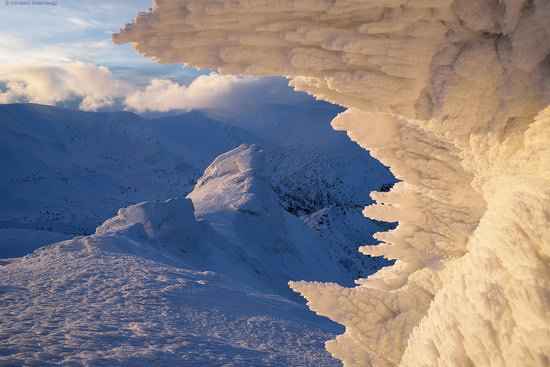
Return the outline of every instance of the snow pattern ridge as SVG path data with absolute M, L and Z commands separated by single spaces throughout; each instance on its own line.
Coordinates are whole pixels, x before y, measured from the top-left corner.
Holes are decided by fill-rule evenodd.
M 151 11 L 139 14 L 135 21 L 113 36 L 116 43 L 133 42 L 135 50 L 160 62 L 178 62 L 228 73 L 288 76 L 294 88 L 349 108 L 332 122 L 389 167 L 402 182 L 387 193 L 372 193 L 377 204 L 367 207 L 364 213 L 377 219 L 400 222 L 397 229 L 377 235 L 384 244 L 362 248 L 363 252 L 398 260 L 396 264 L 358 282 L 359 286 L 351 289 L 331 284 L 295 282 L 290 286 L 307 298 L 312 309 L 346 326 L 346 333 L 327 344 L 327 349 L 347 366 L 390 366 L 547 365 L 550 354 L 549 270 L 550 146 L 550 71 L 550 2 L 542 0 L 260 0 L 154 0 Z

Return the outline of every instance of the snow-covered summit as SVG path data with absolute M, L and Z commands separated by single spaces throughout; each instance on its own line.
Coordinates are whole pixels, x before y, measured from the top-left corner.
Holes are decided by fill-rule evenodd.
M 119 210 L 116 216 L 104 222 L 91 237 L 98 246 L 116 247 L 119 251 L 140 254 L 161 252 L 163 256 L 192 268 L 217 272 L 259 291 L 277 294 L 295 300 L 299 299 L 286 284 L 292 280 L 330 280 L 343 284 L 352 284 L 353 277 L 341 260 L 342 249 L 334 248 L 335 242 L 323 238 L 302 220 L 283 209 L 265 174 L 264 152 L 260 146 L 244 144 L 218 157 L 207 169 L 187 198 L 177 198 L 164 201 L 152 201 L 139 203 Z
M 329 249 L 333 243 L 323 239 L 303 221 L 289 213 L 280 206 L 278 198 L 270 185 L 269 176 L 264 175 L 265 169 L 264 150 L 258 145 L 242 145 L 237 148 L 218 157 L 206 170 L 204 175 L 199 179 L 195 188 L 188 196 L 194 203 L 197 219 L 206 220 L 218 234 L 231 243 L 231 248 L 238 249 L 239 256 L 250 260 L 241 265 L 239 270 L 248 269 L 252 271 L 252 279 L 259 277 L 276 291 L 292 297 L 285 280 L 297 279 L 330 280 L 345 284 L 351 284 L 352 277 L 339 262 L 339 258 Z
M 254 144 L 249 146 L 244 144 L 217 157 L 205 171 L 204 175 L 199 179 L 194 190 L 188 197 L 196 199 L 200 197 L 197 204 L 197 211 L 199 215 L 220 211 L 221 207 L 258 214 L 278 206 L 278 201 L 269 184 L 269 178 L 264 175 L 265 164 L 264 153 L 260 146 Z

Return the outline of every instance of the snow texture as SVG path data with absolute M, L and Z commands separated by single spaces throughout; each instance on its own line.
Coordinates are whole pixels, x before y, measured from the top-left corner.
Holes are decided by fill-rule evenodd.
M 389 192 L 371 193 L 377 204 L 366 207 L 364 213 L 375 219 L 400 222 L 397 229 L 377 235 L 382 244 L 363 248 L 362 252 L 396 259 L 396 264 L 362 280 L 352 289 L 333 284 L 296 282 L 290 286 L 307 298 L 312 309 L 346 326 L 346 333 L 327 344 L 327 349 L 348 366 L 457 366 L 480 365 L 507 366 L 546 366 L 550 357 L 550 272 L 548 260 L 550 253 L 549 209 L 550 205 L 550 2 L 541 0 L 242 0 L 154 0 L 152 9 L 138 17 L 113 37 L 116 43 L 133 42 L 135 50 L 164 63 L 178 62 L 229 73 L 287 76 L 295 88 L 349 108 L 332 122 L 387 166 L 402 181 Z
M 288 300 L 292 296 L 301 301 L 285 284 L 292 279 L 338 279 L 347 284 L 353 280 L 326 248 L 329 242 L 323 240 L 301 220 L 282 209 L 263 172 L 263 151 L 256 145 L 243 145 L 217 158 L 208 168 L 189 197 L 137 204 L 119 210 L 118 214 L 98 227 L 94 235 L 76 238 L 41 248 L 24 258 L 2 260 L 0 264 L 0 365 L 41 366 L 45 365 L 228 366 L 334 366 L 334 361 L 322 347 L 323 341 L 342 331 L 340 326 L 314 315 L 301 303 Z
M 142 240 L 119 233 L 111 232 L 70 240 L 43 248 L 31 255 L 5 263 L 0 269 L 0 310 L 2 317 L 0 332 L 0 366 L 92 365 L 97 366 L 239 366 L 331 366 L 335 363 L 322 348 L 323 340 L 339 332 L 339 327 L 315 318 L 305 306 L 271 294 L 264 294 L 219 274 L 187 268 L 182 256 L 148 240 Z M 158 210 L 164 210 L 163 205 L 158 203 Z
M 362 206 L 372 203 L 368 193 L 395 181 L 388 169 L 375 160 L 342 132 L 335 133 L 329 123 L 342 109 L 303 95 L 297 104 L 272 103 L 260 95 L 254 99 L 263 102 L 232 112 L 209 109 L 148 120 L 131 113 L 98 113 L 75 111 L 57 107 L 28 104 L 0 105 L 0 150 L 6 159 L 0 161 L 0 239 L 0 257 L 23 256 L 42 246 L 70 238 L 56 233 L 92 234 L 99 225 L 116 214 L 119 208 L 145 201 L 158 201 L 186 196 L 209 164 L 219 155 L 243 144 L 260 143 L 265 151 L 265 176 L 283 208 L 304 220 L 311 228 L 333 243 L 325 246 L 354 279 L 374 272 L 387 263 L 381 258 L 368 258 L 358 252 L 357 247 L 385 227 L 381 222 L 361 220 Z
M 218 157 L 206 170 L 203 176 L 199 179 L 195 188 L 188 196 L 195 205 L 195 216 L 200 220 L 205 220 L 229 244 L 224 247 L 236 252 L 232 256 L 238 265 L 233 270 L 219 264 L 210 265 L 207 269 L 212 269 L 248 284 L 253 279 L 260 278 L 269 283 L 268 290 L 292 298 L 293 294 L 287 286 L 288 280 L 331 280 L 344 284 L 353 284 L 353 279 L 339 263 L 339 256 L 332 251 L 333 242 L 322 238 L 300 219 L 281 208 L 276 195 L 269 185 L 269 178 L 265 174 L 264 151 L 257 145 L 243 145 Z

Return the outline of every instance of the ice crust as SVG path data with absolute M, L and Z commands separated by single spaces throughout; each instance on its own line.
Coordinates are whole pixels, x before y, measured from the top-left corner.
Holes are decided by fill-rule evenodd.
M 377 204 L 367 207 L 363 213 L 375 219 L 400 222 L 398 229 L 377 235 L 382 244 L 362 247 L 361 252 L 397 260 L 396 264 L 358 282 L 358 286 L 351 289 L 328 283 L 292 282 L 291 287 L 308 299 L 310 308 L 346 326 L 346 333 L 327 343 L 327 349 L 347 366 L 487 366 L 546 366 L 550 357 L 550 268 L 550 142 L 550 2 L 540 0 L 192 0 L 154 0 L 151 11 L 139 14 L 135 21 L 113 37 L 116 43 L 133 42 L 135 50 L 162 63 L 177 62 L 228 73 L 287 76 L 294 88 L 349 108 L 332 122 L 336 129 L 348 131 L 349 136 L 390 168 L 401 181 L 389 193 L 371 193 Z

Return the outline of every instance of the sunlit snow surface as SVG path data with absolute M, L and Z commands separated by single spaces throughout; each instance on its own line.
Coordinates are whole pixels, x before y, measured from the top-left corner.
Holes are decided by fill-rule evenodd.
M 493 1 L 477 0 L 241 0 L 155 0 L 151 11 L 141 14 L 113 38 L 117 43 L 133 42 L 135 50 L 164 63 L 178 62 L 229 73 L 288 76 L 295 88 L 349 108 L 332 122 L 389 167 L 401 182 L 389 192 L 372 194 L 377 204 L 366 208 L 364 214 L 377 219 L 400 222 L 397 229 L 376 236 L 384 244 L 361 249 L 365 253 L 396 259 L 396 264 L 357 282 L 361 285 L 352 289 L 330 284 L 301 282 L 290 285 L 307 298 L 312 309 L 346 326 L 346 332 L 327 344 L 327 349 L 348 366 L 488 366 L 547 366 L 550 358 L 549 286 L 550 130 L 549 101 L 550 2 L 546 1 L 514 0 Z

